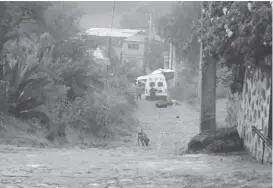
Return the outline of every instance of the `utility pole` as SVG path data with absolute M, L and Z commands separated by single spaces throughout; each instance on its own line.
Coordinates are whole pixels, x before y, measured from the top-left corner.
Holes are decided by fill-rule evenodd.
M 112 36 L 110 35 L 108 46 L 108 56 L 110 64 L 111 64 L 111 47 L 112 43 L 111 45 L 112 40 Z M 112 35 L 112 30 L 114 21 L 115 11 L 115 0 L 113 3 L 112 15 L 111 26 L 111 33 Z M 105 84 L 108 88 L 108 70 L 109 72 L 108 63 L 106 66 L 106 77 Z
M 200 57 L 200 104 L 201 108 L 200 115 L 200 132 L 203 132 L 216 129 L 216 62 L 215 58 L 211 56 L 205 58 L 203 52 L 204 46 L 203 42 L 201 42 Z M 203 21 L 204 21 L 203 17 L 205 16 L 204 5 L 205 2 L 202 1 L 202 15 L 201 20 L 202 24 L 201 33 L 203 33 Z
M 178 63 L 179 63 L 177 51 L 177 48 L 174 44 L 174 64 L 173 68 L 174 72 L 174 85 L 176 85 L 178 77 Z
M 147 42 L 144 43 L 148 46 L 147 47 L 145 51 L 145 55 L 146 59 L 145 57 L 144 70 L 144 75 L 146 75 L 146 70 L 149 65 L 150 62 L 149 61 L 148 56 L 150 52 L 151 48 L 152 31 L 152 13 L 149 12 L 148 14 L 149 18 L 149 25 L 148 34 L 148 38 Z
M 173 55 L 173 49 L 172 42 L 170 42 L 169 45 L 169 67 L 167 68 L 172 69 Z
M 201 91 L 202 75 L 201 77 L 202 71 L 202 64 L 203 48 L 203 43 L 204 42 L 200 41 L 200 56 L 199 71 L 199 85 L 198 89 L 199 88 L 198 93 L 198 97 L 201 101 Z M 201 5 L 201 35 L 200 40 L 202 40 L 203 34 L 203 17 L 204 11 L 203 13 L 204 7 L 204 3 L 202 0 Z
M 143 66 L 143 68 L 144 75 L 146 75 L 146 66 L 148 66 L 148 57 L 149 43 L 149 38 L 145 37 L 144 50 Z
M 149 45 L 151 40 L 152 34 L 152 15 L 153 14 L 149 13 Z

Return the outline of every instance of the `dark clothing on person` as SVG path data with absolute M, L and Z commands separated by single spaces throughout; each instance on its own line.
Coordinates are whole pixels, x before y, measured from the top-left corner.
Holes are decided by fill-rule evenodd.
M 150 90 L 150 100 L 154 101 L 155 99 L 156 93 L 156 89 L 152 87 Z
M 141 100 L 141 94 L 137 94 L 137 100 Z
M 138 99 L 141 100 L 142 90 L 143 90 L 138 84 L 136 87 L 136 95 L 137 101 Z

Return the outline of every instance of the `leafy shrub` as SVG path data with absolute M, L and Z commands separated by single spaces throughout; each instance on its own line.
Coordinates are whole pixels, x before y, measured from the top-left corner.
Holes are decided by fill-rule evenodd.
M 64 82 L 64 84 L 68 91 L 66 96 L 59 97 L 59 99 L 46 105 L 47 113 L 52 121 L 51 126 L 52 127 L 48 135 L 48 139 L 54 140 L 57 137 L 65 137 L 66 128 L 68 127 L 77 130 L 83 130 L 96 136 L 103 137 L 107 135 L 125 131 L 129 131 L 132 126 L 136 124 L 132 114 L 133 110 L 136 106 L 131 85 L 125 72 L 120 68 L 117 69 L 116 76 L 108 76 L 108 84 L 106 88 L 104 84 L 106 71 L 106 68 L 94 61 L 92 56 L 88 58 L 80 59 L 73 57 L 73 53 L 68 53 L 67 50 L 59 48 L 53 50 L 52 54 L 47 54 L 47 56 L 52 58 L 56 61 L 49 61 L 43 65 L 51 72 L 55 72 Z M 73 48 L 77 48 L 78 44 L 69 44 L 69 49 Z M 58 57 L 54 59 L 54 54 L 59 53 Z
M 176 84 L 173 88 L 170 88 L 170 96 L 178 100 L 186 101 L 190 103 L 196 103 L 199 99 L 198 100 L 199 84 L 199 76 L 196 71 L 194 71 L 190 69 L 182 69 L 182 70 L 178 72 L 178 76 Z M 216 99 L 225 98 L 228 96 L 228 88 L 232 82 L 230 81 L 232 81 L 230 77 L 232 76 L 230 71 L 228 71 L 228 69 L 219 67 L 218 66 L 216 75 L 217 79 L 216 84 Z
M 241 94 L 237 93 L 233 94 L 230 94 L 228 98 L 227 108 L 227 112 L 226 123 L 231 126 L 237 126 L 239 122 L 239 118 L 238 115 L 240 114 L 241 102 L 242 98 Z
M 72 102 L 67 101 L 65 102 L 60 102 L 54 106 L 51 110 L 50 115 L 52 122 L 52 127 L 47 138 L 52 139 L 56 137 L 65 137 L 65 129 L 68 127 L 77 130 L 83 130 L 95 136 L 104 137 L 121 133 L 126 132 L 130 132 L 136 124 L 136 122 L 132 115 L 134 107 L 128 101 L 125 95 L 121 95 L 117 92 L 115 88 L 111 88 L 106 90 L 106 89 L 99 92 L 93 92 L 84 96 L 85 97 L 79 97 Z
M 135 100 L 131 90 L 128 72 L 123 70 L 117 66 L 120 61 L 115 57 L 110 56 L 111 64 L 109 68 L 114 67 L 118 73 L 113 77 L 108 74 L 109 79 L 107 86 L 104 83 L 107 72 L 105 66 L 95 61 L 94 57 L 89 52 L 89 57 L 85 51 L 94 49 L 102 41 L 96 41 L 90 40 L 83 35 L 75 35 L 80 30 L 77 26 L 77 21 L 80 15 L 77 8 L 72 4 L 57 3 L 53 4 L 41 4 L 31 3 L 14 5 L 9 3 L 2 3 L 6 9 L 3 16 L 4 20 L 3 24 L 7 30 L 3 30 L 1 37 L 0 68 L 0 112 L 4 111 L 11 113 L 16 117 L 23 117 L 27 120 L 21 125 L 29 125 L 35 129 L 42 127 L 47 133 L 47 139 L 53 140 L 56 138 L 67 138 L 66 134 L 67 128 L 75 130 L 83 130 L 84 132 L 103 137 L 109 134 L 120 134 L 134 127 L 136 123 L 133 117 L 133 111 L 136 106 Z M 21 21 L 32 17 L 36 21 L 34 25 L 40 27 L 33 33 L 25 28 L 21 28 Z M 37 122 L 33 123 L 36 116 L 46 116 L 48 126 L 39 126 Z M 112 63 L 112 58 L 116 59 L 117 64 Z M 2 74 L 2 67 L 4 67 L 4 74 Z M 40 37 L 38 33 L 43 33 Z M 14 12 L 19 13 L 15 15 Z M 65 11 L 59 11 L 61 9 Z
M 183 70 L 179 71 L 177 78 L 177 81 L 173 88 L 170 89 L 170 96 L 178 100 L 185 101 L 189 102 L 190 101 L 197 98 L 198 96 L 198 77 L 195 73 L 196 76 L 193 76 L 193 71 L 192 71 L 188 69 L 181 69 Z

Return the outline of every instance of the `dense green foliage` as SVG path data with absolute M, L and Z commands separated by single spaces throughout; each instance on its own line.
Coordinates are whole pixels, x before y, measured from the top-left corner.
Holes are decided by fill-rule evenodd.
M 272 54 L 272 8 L 269 2 L 210 2 L 204 6 L 204 28 L 202 41 L 203 41 L 205 47 L 204 52 L 206 56 L 211 55 L 223 60 L 221 62 L 230 67 L 231 63 L 240 63 L 244 65 L 257 65 L 263 63 L 264 58 Z
M 170 42 L 174 44 L 176 48 L 176 54 L 180 60 L 182 60 L 186 63 L 189 68 L 193 68 L 196 70 L 198 69 L 200 49 L 200 44 L 198 43 L 198 39 L 197 35 L 192 35 L 192 29 L 195 25 L 197 20 L 200 18 L 201 12 L 201 6 L 200 2 L 177 2 L 173 9 L 170 13 L 166 15 L 161 17 L 157 22 L 157 27 L 158 33 L 161 37 L 165 39 L 166 42 Z M 192 46 L 188 46 L 189 43 Z
M 202 40 L 204 47 L 204 56 L 206 57 L 211 56 L 219 60 L 220 64 L 229 68 L 233 73 L 233 82 L 231 85 L 231 91 L 234 92 L 241 91 L 244 73 L 246 68 L 248 69 L 260 67 L 261 68 L 266 67 L 266 69 L 271 69 L 272 62 L 272 7 L 269 2 L 210 2 L 205 4 L 204 9 L 204 18 L 203 22 L 204 28 Z
M 243 2 L 235 1 L 225 2 L 212 1 L 208 2 L 203 2 L 203 20 L 201 20 L 200 10 L 201 6 L 201 2 L 182 2 L 177 7 L 178 11 L 174 11 L 171 16 L 162 18 L 161 22 L 163 27 L 159 27 L 162 34 L 167 40 L 178 41 L 180 47 L 186 54 L 196 47 L 196 40 L 197 36 L 203 44 L 203 65 L 208 63 L 210 57 L 215 58 L 221 66 L 226 66 L 231 70 L 233 75 L 232 78 L 233 79 L 231 88 L 234 92 L 242 90 L 242 83 L 245 69 L 247 68 L 266 67 L 266 69 L 271 69 L 272 61 L 272 5 L 268 2 Z M 191 15 L 189 16 L 185 13 L 195 14 L 195 16 Z M 190 30 L 186 28 L 191 28 Z
M 114 77 L 108 77 L 108 85 L 105 85 L 106 71 L 106 67 L 95 60 L 92 51 L 95 50 L 100 41 L 90 40 L 88 36 L 82 35 L 76 35 L 79 31 L 77 24 L 78 20 L 81 15 L 75 3 L 70 2 L 64 3 L 54 2 L 50 3 L 38 2 L 17 2 L 13 3 L 5 2 L 1 2 L 1 6 L 6 7 L 0 13 L 3 18 L 0 23 L 2 28 L 8 28 L 1 30 L 0 37 L 1 47 L 0 52 L 1 56 L 0 63 L 1 72 L 0 83 L 0 100 L 1 106 L 0 111 L 19 118 L 29 119 L 36 118 L 40 119 L 42 123 L 48 124 L 48 139 L 54 139 L 57 137 L 65 137 L 66 128 L 70 128 L 87 131 L 87 130 L 96 135 L 103 136 L 109 133 L 117 133 L 116 128 L 128 129 L 135 124 L 132 113 L 135 105 L 132 93 L 129 89 L 131 88 L 131 83 L 127 80 L 126 73 L 119 69 L 119 75 Z

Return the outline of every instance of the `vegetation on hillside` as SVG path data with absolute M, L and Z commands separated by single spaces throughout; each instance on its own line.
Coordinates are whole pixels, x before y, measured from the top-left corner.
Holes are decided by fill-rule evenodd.
M 118 68 L 119 75 L 110 75 L 106 76 L 107 72 L 105 66 L 96 62 L 90 50 L 94 50 L 100 41 L 89 40 L 88 36 L 80 35 L 76 35 L 79 31 L 78 22 L 81 15 L 80 9 L 72 2 L 1 2 L 1 25 L 0 42 L 1 47 L 0 52 L 1 57 L 0 62 L 0 104 L 1 102 L 0 112 L 27 122 L 37 119 L 39 123 L 45 130 L 47 139 L 54 140 L 59 137 L 66 138 L 66 133 L 67 129 L 79 130 L 92 135 L 107 138 L 107 136 L 118 134 L 124 131 L 130 131 L 136 123 L 133 117 L 133 111 L 135 107 L 134 98 L 130 90 L 131 85 L 122 69 Z M 107 76 L 108 80 L 107 85 L 105 81 Z M 12 124 L 5 127 L 13 126 Z
M 200 18 L 201 12 L 201 6 L 200 2 L 177 2 L 176 4 L 170 13 L 166 15 L 161 17 L 157 22 L 157 30 L 159 35 L 164 38 L 166 42 L 175 44 L 176 50 L 176 54 L 179 60 L 183 60 L 187 67 L 193 69 L 198 70 L 200 47 L 197 36 L 192 36 L 192 29 L 196 21 Z M 190 39 L 192 45 L 187 51 L 183 50 L 188 43 Z
M 209 62 L 209 58 L 213 58 L 218 62 L 217 69 L 217 82 L 229 87 L 231 92 L 233 93 L 242 91 L 242 83 L 244 79 L 245 71 L 251 73 L 251 69 L 259 67 L 267 70 L 271 70 L 272 64 L 272 6 L 270 2 L 237 2 L 233 1 L 227 2 L 216 2 L 178 2 L 177 5 L 170 14 L 160 18 L 157 25 L 159 34 L 166 40 L 173 43 L 176 47 L 178 58 L 182 59 L 184 66 L 195 69 L 198 73 L 200 57 L 200 41 L 203 45 L 203 62 L 202 66 L 206 66 Z M 203 14 L 203 20 L 201 20 L 201 14 Z M 182 77 L 181 82 L 185 85 Z
M 174 85 L 174 88 L 170 88 L 170 92 L 171 96 L 179 100 L 185 100 L 191 102 L 197 99 L 198 93 L 198 79 L 200 55 L 200 45 L 196 36 L 191 38 L 192 35 L 192 28 L 197 19 L 199 19 L 201 14 L 201 6 L 200 2 L 176 2 L 176 6 L 173 7 L 172 11 L 168 14 L 159 18 L 157 22 L 157 31 L 160 36 L 164 39 L 167 44 L 171 43 L 175 46 L 176 62 L 176 69 L 178 73 L 176 85 Z M 187 44 L 190 38 L 192 45 L 187 51 L 183 50 Z
M 265 67 L 267 69 L 271 69 L 272 59 L 272 6 L 270 2 L 203 2 L 203 7 L 202 11 L 203 15 L 203 20 L 201 20 L 201 2 L 183 2 L 177 7 L 184 16 L 174 16 L 179 14 L 174 11 L 173 15 L 163 19 L 167 23 L 163 30 L 164 31 L 162 35 L 166 38 L 172 38 L 176 41 L 180 41 L 183 37 L 185 42 L 178 42 L 181 44 L 182 48 L 177 45 L 179 49 L 182 49 L 184 53 L 188 53 L 192 51 L 196 45 L 196 39 L 203 43 L 204 66 L 208 62 L 207 58 L 212 57 L 216 59 L 220 66 L 227 67 L 232 73 L 232 77 L 227 78 L 232 80 L 230 87 L 232 92 L 241 91 L 244 73 L 246 68 Z M 195 12 L 196 16 L 190 16 L 190 18 L 196 18 L 189 21 L 185 20 L 185 11 L 192 14 Z M 178 33 L 169 33 L 169 31 L 179 30 L 179 26 L 185 32 Z M 191 28 L 191 30 L 187 32 L 185 28 Z M 183 27 L 188 23 L 190 27 Z M 192 3 L 191 10 L 188 6 Z M 185 35 L 185 33 L 190 33 L 189 35 Z

